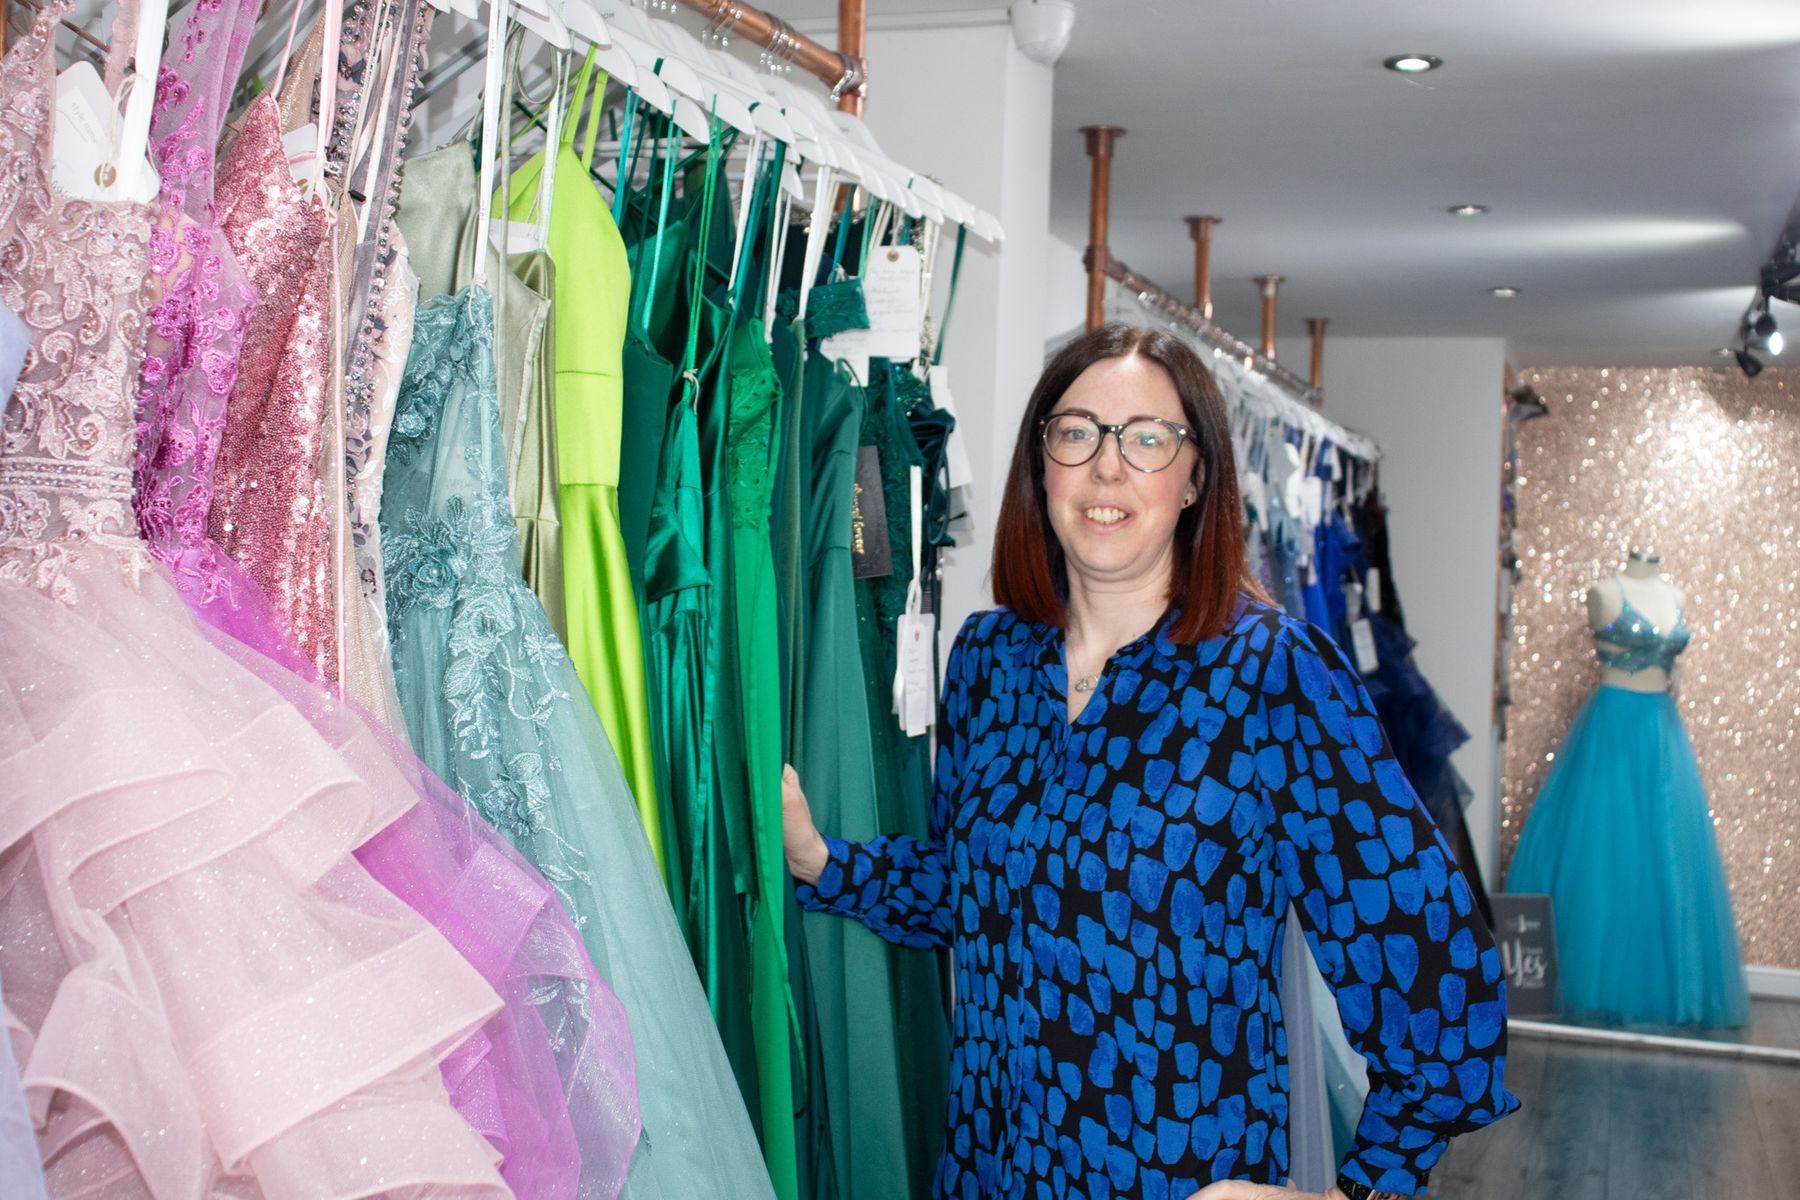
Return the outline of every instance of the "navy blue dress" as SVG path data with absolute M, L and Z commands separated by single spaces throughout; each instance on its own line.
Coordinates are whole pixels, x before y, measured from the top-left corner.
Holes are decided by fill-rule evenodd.
M 1517 1108 L 1504 1086 L 1504 994 L 1499 956 L 1451 856 L 1405 780 L 1355 673 L 1328 637 L 1272 608 L 1249 602 L 1224 635 L 1187 648 L 1168 638 L 1169 622 L 1117 652 L 1077 720 L 1066 720 L 1063 632 L 996 610 L 971 616 L 954 644 L 943 687 L 931 841 L 898 835 L 860 844 L 827 838 L 830 860 L 816 885 L 798 889 L 806 907 L 854 917 L 887 940 L 916 947 L 951 947 L 956 988 L 947 1140 L 935 1179 L 936 1197 L 1183 1199 L 1213 1179 L 1286 1180 L 1287 1077 L 1278 978 L 1285 914 L 1292 899 L 1352 1041 L 1371 1066 L 1371 1091 L 1344 1171 L 1350 1178 L 1402 1194 L 1420 1190 L 1449 1139 Z

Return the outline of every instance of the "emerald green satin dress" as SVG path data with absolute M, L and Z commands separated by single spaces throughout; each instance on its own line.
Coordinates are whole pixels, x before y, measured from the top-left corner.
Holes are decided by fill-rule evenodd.
M 834 836 L 863 841 L 884 832 L 875 774 L 868 691 L 859 644 L 851 548 L 855 466 L 864 405 L 863 391 L 841 365 L 814 354 L 804 367 L 803 460 L 792 465 L 810 467 L 809 499 L 803 521 L 807 569 L 804 628 L 805 666 L 796 682 L 805 700 L 793 758 L 820 829 Z M 918 1176 L 911 1166 L 898 1057 L 919 1052 L 899 1041 L 892 948 L 859 924 L 821 913 L 805 913 L 803 920 L 822 1076 L 816 1083 L 826 1107 L 837 1194 L 843 1200 L 873 1200 L 892 1196 Z
M 617 494 L 622 444 L 622 363 L 631 286 L 626 250 L 607 204 L 588 173 L 599 122 L 590 119 L 585 156 L 575 154 L 573 140 L 591 80 L 597 104 L 606 80 L 590 56 L 580 75 L 559 146 L 547 248 L 555 264 L 555 411 L 568 649 L 630 783 L 638 812 L 660 866 L 666 853 L 653 759 L 650 710 L 638 606 L 622 538 Z M 514 173 L 508 193 L 512 218 L 527 221 L 536 210 L 545 160 L 540 151 Z
M 625 359 L 627 426 L 645 430 L 656 419 L 667 423 L 653 488 L 641 468 L 621 471 L 621 503 L 629 548 L 641 527 L 647 635 L 659 761 L 666 772 L 671 889 L 729 1055 L 754 1117 L 777 1196 L 797 1200 L 798 1184 L 793 1144 L 794 1093 L 783 919 L 786 890 L 780 845 L 780 713 L 767 508 L 768 469 L 759 477 L 749 470 L 759 414 L 768 418 L 780 381 L 759 375 L 750 342 L 761 345 L 761 332 L 734 320 L 730 283 L 732 212 L 724 187 L 663 154 L 658 146 L 646 190 L 626 194 L 620 206 L 637 282 Z M 687 195 L 671 195 L 677 174 L 687 179 Z
M 908 736 L 891 710 L 892 684 L 897 668 L 897 624 L 904 611 L 912 577 L 909 466 L 921 467 L 923 501 L 925 459 L 913 438 L 896 386 L 897 380 L 916 381 L 908 368 L 877 359 L 872 364 L 861 441 L 877 451 L 894 572 L 856 581 L 858 637 L 866 684 L 880 828 L 927 838 L 932 778 L 930 735 Z M 949 1079 L 948 977 L 944 953 L 890 946 L 902 1100 L 913 1196 L 927 1196 L 942 1149 Z

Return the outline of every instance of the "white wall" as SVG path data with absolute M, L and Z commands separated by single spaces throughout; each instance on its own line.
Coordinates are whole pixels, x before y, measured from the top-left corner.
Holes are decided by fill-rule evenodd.
M 1026 59 L 1013 47 L 1006 23 L 980 25 L 869 31 L 869 58 L 876 65 L 865 120 L 883 149 L 893 159 L 928 174 L 999 218 L 1007 237 L 998 249 L 970 240 L 943 357 L 976 477 L 971 493 L 974 535 L 944 556 L 943 622 L 952 635 L 969 613 L 992 604 L 988 577 L 995 517 L 1016 429 L 1043 361 L 1047 261 L 1053 252 L 1049 235 L 1052 69 Z M 936 283 L 947 285 L 949 255 Z
M 1046 267 L 1047 280 L 1045 306 L 1045 341 L 1051 342 L 1082 330 L 1086 318 L 1087 274 L 1083 264 L 1084 248 L 1051 236 Z
M 1505 345 L 1501 339 L 1344 339 L 1326 343 L 1324 408 L 1331 417 L 1376 438 L 1382 448 L 1381 482 L 1389 503 L 1394 573 L 1421 671 L 1473 736 L 1454 761 L 1475 793 L 1467 814 L 1484 876 L 1493 890 L 1498 815 L 1492 716 Z

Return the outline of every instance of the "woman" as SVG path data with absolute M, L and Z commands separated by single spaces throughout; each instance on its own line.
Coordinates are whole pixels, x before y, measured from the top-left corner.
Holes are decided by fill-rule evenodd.
M 999 609 L 971 616 L 956 640 L 944 675 L 931 840 L 892 835 L 862 845 L 820 836 L 791 770 L 784 798 L 784 848 L 804 906 L 852 917 L 899 945 L 951 948 L 956 981 L 948 1133 L 933 1192 L 938 1197 L 1132 1196 L 1155 1200 L 1255 1200 L 1286 1177 L 1286 1071 L 1277 964 L 1291 899 L 1354 1043 L 1371 1066 L 1371 1093 L 1332 1200 L 1418 1192 L 1452 1136 L 1499 1118 L 1518 1104 L 1503 1088 L 1504 1004 L 1500 960 L 1451 856 L 1405 781 L 1353 670 L 1327 636 L 1271 607 L 1243 568 L 1240 501 L 1222 397 L 1191 351 L 1163 333 L 1110 325 L 1071 343 L 1046 366 L 1020 427 L 999 520 L 992 578 Z

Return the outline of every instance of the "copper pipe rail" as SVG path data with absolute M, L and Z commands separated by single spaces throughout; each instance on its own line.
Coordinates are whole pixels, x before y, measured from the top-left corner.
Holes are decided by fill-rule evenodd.
M 1110 190 L 1112 150 L 1116 140 L 1127 133 L 1123 128 L 1105 125 L 1082 127 L 1092 168 L 1089 243 L 1086 255 L 1088 282 L 1086 325 L 1088 332 L 1098 328 L 1104 321 L 1105 279 L 1111 260 L 1108 245 L 1110 214 Z
M 1277 295 L 1279 286 L 1285 279 L 1279 275 L 1263 275 L 1254 278 L 1262 299 L 1261 354 L 1271 359 L 1276 359 L 1276 333 Z
M 1311 340 L 1311 384 L 1314 389 L 1322 389 L 1325 329 L 1329 322 L 1329 318 L 1307 318 L 1307 325 Z
M 1194 330 L 1201 340 L 1221 353 L 1243 361 L 1254 370 L 1277 383 L 1298 399 L 1316 408 L 1321 402 L 1320 393 L 1303 379 L 1286 369 L 1251 345 L 1203 317 L 1197 309 L 1181 301 L 1157 284 L 1133 271 L 1118 259 L 1108 258 L 1103 277 L 1113 279 L 1143 303 L 1159 310 Z
M 1211 321 L 1213 314 L 1211 266 L 1213 232 L 1222 219 L 1216 216 L 1192 216 L 1187 218 L 1190 234 L 1195 244 L 1195 306 L 1207 321 Z
M 854 54 L 833 50 L 798 32 L 785 21 L 751 5 L 732 0 L 678 0 L 683 6 L 705 17 L 712 28 L 742 38 L 768 50 L 778 58 L 791 63 L 825 83 L 845 110 L 860 112 L 860 103 L 867 93 L 867 65 L 863 57 L 863 21 L 855 21 L 856 47 Z M 846 8 L 862 9 L 867 0 L 840 0 L 840 40 L 847 23 L 843 14 Z M 843 103 L 854 95 L 858 107 L 853 110 Z

